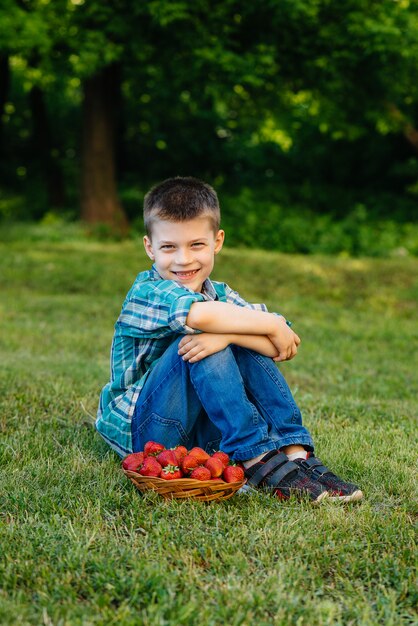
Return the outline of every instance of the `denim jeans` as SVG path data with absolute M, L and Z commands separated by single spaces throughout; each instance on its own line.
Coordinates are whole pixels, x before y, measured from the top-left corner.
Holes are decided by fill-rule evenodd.
M 178 354 L 179 337 L 169 347 L 150 372 L 136 404 L 132 422 L 133 451 L 141 451 L 148 440 L 158 441 L 168 447 L 181 444 L 190 449 L 195 446 L 203 447 L 209 453 L 221 449 L 236 460 L 246 460 L 268 451 L 292 444 L 300 444 L 313 451 L 313 443 L 309 432 L 302 424 L 301 413 L 295 402 L 284 378 L 272 360 L 253 351 L 233 345 L 196 363 L 185 362 Z

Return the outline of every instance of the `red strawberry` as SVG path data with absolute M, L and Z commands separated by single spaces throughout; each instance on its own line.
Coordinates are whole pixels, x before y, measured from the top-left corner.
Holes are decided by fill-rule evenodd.
M 174 451 L 170 450 L 164 450 L 158 454 L 156 458 L 162 467 L 164 467 L 168 465 L 177 466 L 178 462 L 177 456 L 176 455 Z
M 195 479 L 202 481 L 207 481 L 211 479 L 211 474 L 209 470 L 205 467 L 201 466 L 196 468 L 190 473 L 190 478 Z
M 222 461 L 224 468 L 228 466 L 230 460 L 229 455 L 221 451 L 216 451 L 212 456 L 212 458 L 218 458 Z
M 123 459 L 122 463 L 122 467 L 126 470 L 136 471 L 142 464 L 144 459 L 144 452 L 137 452 L 128 455 Z
M 161 478 L 167 480 L 171 480 L 178 479 L 183 477 L 183 475 L 179 467 L 174 465 L 168 465 L 164 467 L 163 468 L 160 477 Z
M 212 457 L 207 460 L 205 464 L 205 468 L 209 469 L 212 478 L 219 478 L 222 474 L 224 467 L 221 459 L 219 458 Z
M 149 441 L 145 444 L 144 449 L 144 456 L 146 457 L 151 456 L 155 456 L 165 449 L 165 448 L 166 447 L 159 443 L 153 441 Z
M 155 458 L 151 456 L 145 458 L 141 468 L 139 469 L 139 473 L 144 476 L 159 477 L 161 473 L 162 467 Z
M 184 474 L 188 475 L 191 471 L 199 466 L 199 462 L 197 458 L 196 457 L 189 454 L 188 454 L 181 460 L 180 465 L 182 470 Z
M 244 471 L 241 466 L 235 465 L 230 465 L 224 469 L 223 474 L 223 478 L 227 483 L 240 482 L 244 481 Z
M 188 453 L 187 449 L 185 446 L 179 445 L 172 449 L 175 454 L 177 458 L 178 462 L 180 462 L 182 458 L 184 458 Z
M 194 447 L 193 449 L 189 451 L 189 455 L 195 456 L 198 460 L 199 464 L 204 464 L 210 457 L 210 455 L 205 452 L 202 448 L 198 447 Z

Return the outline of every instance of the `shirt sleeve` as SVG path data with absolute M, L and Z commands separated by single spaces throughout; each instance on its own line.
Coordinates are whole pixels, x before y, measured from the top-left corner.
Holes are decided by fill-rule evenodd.
M 197 334 L 201 332 L 188 326 L 186 321 L 191 305 L 196 302 L 202 302 L 206 299 L 201 293 L 193 292 L 183 288 L 173 281 L 163 280 L 138 284 L 128 295 L 116 324 L 123 334 L 135 337 L 160 338 L 174 333 L 185 334 Z

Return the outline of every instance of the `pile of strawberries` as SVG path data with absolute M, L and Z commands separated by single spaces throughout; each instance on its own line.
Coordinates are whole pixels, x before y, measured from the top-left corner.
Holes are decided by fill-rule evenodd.
M 241 482 L 244 478 L 244 472 L 242 467 L 232 461 L 226 453 L 219 451 L 210 456 L 201 447 L 195 447 L 189 451 L 185 446 L 179 445 L 171 449 L 166 449 L 162 444 L 148 440 L 142 452 L 133 453 L 125 457 L 122 463 L 123 469 L 137 472 L 143 476 L 158 477 L 167 480 L 172 480 L 186 477 L 203 481 L 214 480 L 222 480 L 228 483 Z

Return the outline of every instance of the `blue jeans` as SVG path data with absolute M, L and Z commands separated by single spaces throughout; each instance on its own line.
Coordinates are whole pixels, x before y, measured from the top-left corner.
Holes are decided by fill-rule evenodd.
M 189 449 L 195 446 L 203 447 L 209 453 L 221 449 L 236 460 L 246 460 L 273 449 L 278 449 L 291 444 L 300 444 L 313 451 L 313 442 L 308 431 L 302 424 L 301 414 L 284 378 L 272 360 L 256 352 L 233 345 L 196 363 L 185 362 L 178 354 L 179 337 L 169 347 L 151 371 L 139 395 L 132 421 L 133 451 L 141 451 L 148 440 L 155 440 L 170 448 L 181 443 Z

